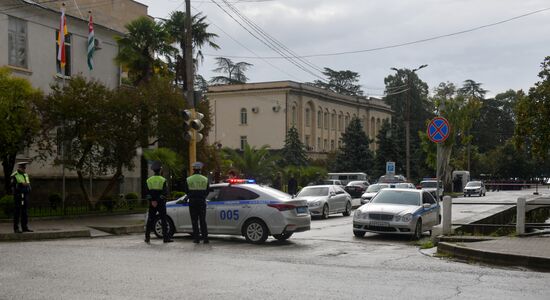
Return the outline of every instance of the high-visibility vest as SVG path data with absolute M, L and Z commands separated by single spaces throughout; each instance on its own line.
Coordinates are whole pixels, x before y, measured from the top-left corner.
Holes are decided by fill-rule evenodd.
M 188 189 L 191 190 L 206 190 L 208 186 L 208 178 L 199 174 L 195 174 L 193 175 L 188 177 L 187 180 Z
M 27 173 L 24 173 L 22 174 L 16 171 L 10 176 L 15 177 L 16 181 L 18 184 L 25 183 L 30 183 L 30 181 Z
M 166 179 L 163 177 L 159 175 L 154 175 L 147 179 L 147 186 L 149 190 L 163 190 L 164 183 L 166 182 Z

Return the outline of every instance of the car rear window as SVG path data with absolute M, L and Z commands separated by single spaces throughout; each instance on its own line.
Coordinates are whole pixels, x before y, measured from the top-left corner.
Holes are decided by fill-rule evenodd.
M 251 200 L 255 199 L 259 197 L 259 195 L 253 192 L 246 189 L 241 188 L 232 186 L 228 186 L 230 187 L 225 187 L 221 189 L 220 188 L 220 193 L 218 197 L 217 198 L 218 201 L 241 200 Z
M 324 196 L 328 195 L 328 187 L 309 187 L 301 190 L 297 197 L 314 196 Z

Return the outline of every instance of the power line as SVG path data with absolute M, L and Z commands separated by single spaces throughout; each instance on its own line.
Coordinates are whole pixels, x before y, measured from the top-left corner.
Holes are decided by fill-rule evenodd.
M 356 50 L 331 53 L 313 54 L 299 56 L 302 58 L 318 57 L 337 56 L 350 54 L 354 54 L 366 52 L 371 52 L 395 48 L 426 42 L 439 39 L 463 34 L 475 31 L 486 28 L 495 26 L 515 20 L 532 15 L 546 11 L 550 10 L 550 8 L 545 8 L 503 20 L 496 22 L 483 25 L 464 30 L 451 33 L 447 34 L 439 35 L 409 42 L 400 43 L 392 45 L 378 47 L 360 50 Z M 233 58 L 250 59 L 254 59 L 255 57 L 224 55 L 224 57 Z M 261 57 L 264 59 L 283 59 L 286 57 L 272 56 L 267 57 Z M 208 54 L 204 54 L 208 56 L 213 56 Z

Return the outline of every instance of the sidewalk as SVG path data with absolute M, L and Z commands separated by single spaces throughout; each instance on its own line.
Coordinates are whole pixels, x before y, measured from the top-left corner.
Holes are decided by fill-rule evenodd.
M 29 228 L 35 232 L 29 233 L 13 233 L 13 224 L 10 222 L 0 223 L 0 241 L 36 240 L 79 237 L 94 237 L 135 233 L 139 233 L 144 231 L 144 213 L 138 213 L 136 214 L 95 216 L 81 216 L 72 218 L 56 219 L 29 219 Z

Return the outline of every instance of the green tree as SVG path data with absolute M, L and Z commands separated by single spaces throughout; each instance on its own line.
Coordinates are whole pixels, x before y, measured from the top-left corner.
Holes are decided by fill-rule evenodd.
M 472 98 L 480 100 L 484 99 L 485 96 L 487 92 L 488 91 L 482 88 L 481 87 L 482 83 L 479 83 L 473 80 L 469 79 L 464 81 L 463 85 L 459 90 L 458 88 L 458 93 L 466 97 L 467 98 Z
M 308 159 L 306 151 L 305 146 L 300 140 L 297 129 L 293 125 L 288 131 L 285 138 L 285 144 L 281 152 L 282 160 L 282 165 L 287 166 L 306 166 L 308 163 Z
M 322 88 L 327 89 L 334 92 L 345 95 L 358 96 L 362 96 L 363 92 L 361 89 L 361 85 L 358 84 L 360 76 L 357 72 L 355 72 L 348 70 L 337 71 L 327 67 L 325 67 L 323 73 L 327 78 L 328 82 L 323 81 L 319 80 L 314 81 L 313 85 Z
M 216 59 L 218 67 L 212 71 L 219 73 L 223 73 L 227 75 L 216 76 L 211 79 L 211 82 L 215 84 L 242 84 L 247 82 L 248 78 L 245 74 L 246 70 L 253 65 L 249 63 L 245 62 L 240 62 L 234 63 L 231 59 L 222 57 L 217 57 Z
M 18 77 L 12 76 L 8 68 L 0 68 L 0 157 L 2 161 L 3 170 L 5 175 L 4 186 L 5 191 L 9 193 L 10 187 L 10 182 L 8 178 L 11 174 L 13 170 L 17 153 L 30 146 L 39 132 L 40 126 L 39 114 L 34 105 L 36 101 L 43 97 L 40 91 L 33 88 L 28 80 Z
M 128 74 L 130 79 L 135 86 L 151 80 L 156 70 L 164 69 L 164 62 L 157 55 L 169 55 L 174 52 L 174 48 L 170 46 L 170 42 L 168 33 L 161 24 L 157 23 L 148 17 L 142 16 L 126 25 L 127 32 L 124 36 L 116 38 L 119 50 L 115 60 L 128 70 Z
M 186 83 L 186 71 L 185 52 L 186 32 L 185 28 L 186 16 L 185 12 L 179 11 L 175 11 L 170 14 L 169 19 L 164 22 L 164 26 L 170 37 L 171 42 L 175 43 L 178 45 L 169 57 L 171 58 L 175 75 L 175 81 L 177 85 L 180 84 L 183 86 L 183 90 L 187 90 Z M 206 21 L 206 16 L 203 16 L 200 12 L 191 17 L 192 29 L 192 46 L 196 54 L 195 59 L 195 67 L 196 69 L 203 59 L 202 47 L 208 46 L 216 50 L 220 48 L 213 40 L 219 36 L 217 34 L 208 32 L 209 25 Z
M 253 178 L 260 182 L 270 182 L 273 172 L 276 168 L 276 162 L 279 158 L 276 156 L 271 154 L 269 150 L 269 146 L 265 145 L 257 149 L 246 144 L 245 145 L 243 152 L 228 148 L 223 149 L 224 159 L 232 161 L 232 167 L 237 169 L 248 178 Z
M 538 75 L 540 79 L 529 91 L 528 95 L 519 98 L 516 108 L 516 113 L 517 121 L 515 129 L 514 141 L 517 147 L 525 147 L 537 158 L 543 161 L 548 159 L 550 152 L 550 81 L 550 56 L 547 56 L 541 64 L 541 70 Z
M 374 159 L 372 151 L 369 148 L 369 144 L 373 142 L 366 134 L 363 129 L 360 119 L 355 117 L 351 119 L 349 124 L 341 138 L 342 146 L 337 153 L 335 168 L 334 172 L 364 172 L 368 174 L 373 169 L 374 163 Z

